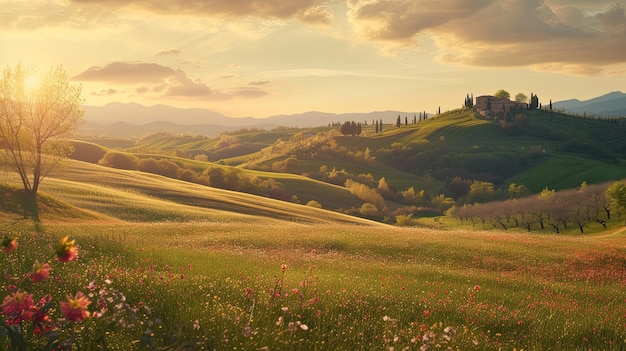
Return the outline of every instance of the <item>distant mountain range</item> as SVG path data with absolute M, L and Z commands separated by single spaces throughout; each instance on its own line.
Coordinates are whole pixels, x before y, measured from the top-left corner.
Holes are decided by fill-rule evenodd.
M 576 99 L 572 99 L 553 103 L 553 108 L 566 111 L 566 112 L 574 114 L 602 117 L 622 117 L 626 116 L 626 94 L 619 91 L 615 91 L 598 97 L 583 101 Z
M 395 123 L 397 115 L 412 120 L 414 115 L 419 115 L 419 112 L 379 111 L 364 113 L 349 113 L 337 114 L 314 111 L 289 115 L 277 115 L 265 118 L 256 118 L 250 117 L 234 118 L 206 109 L 195 108 L 187 109 L 163 105 L 146 106 L 135 103 L 110 103 L 103 106 L 84 106 L 85 114 L 85 123 L 80 126 L 79 132 L 86 135 L 136 138 L 160 132 L 168 132 L 178 134 L 204 135 L 210 137 L 216 137 L 222 132 L 245 128 L 260 128 L 268 130 L 281 126 L 302 128 L 322 126 L 337 122 L 353 121 L 370 123 L 374 120 L 381 120 L 385 123 Z M 573 99 L 553 103 L 553 108 L 574 114 L 603 117 L 626 116 L 626 94 L 618 91 L 584 101 Z
M 313 111 L 299 114 L 287 115 L 278 115 L 265 118 L 255 118 L 251 117 L 235 118 L 205 109 L 186 109 L 163 105 L 145 106 L 135 103 L 110 103 L 103 106 L 84 106 L 85 114 L 85 122 L 78 128 L 81 134 L 97 136 L 102 135 L 117 137 L 140 137 L 160 132 L 181 133 L 214 137 L 225 131 L 229 131 L 244 128 L 260 128 L 268 130 L 281 126 L 302 128 L 322 126 L 337 122 L 353 121 L 370 123 L 374 120 L 382 120 L 386 123 L 394 123 L 398 115 L 412 120 L 414 115 L 420 113 L 393 111 L 380 111 L 365 113 L 349 113 L 337 114 Z

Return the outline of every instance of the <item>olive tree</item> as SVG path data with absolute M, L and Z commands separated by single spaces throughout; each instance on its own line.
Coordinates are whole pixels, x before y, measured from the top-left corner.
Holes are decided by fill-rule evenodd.
M 67 138 L 76 128 L 83 114 L 81 107 L 81 87 L 71 83 L 68 75 L 60 65 L 39 76 L 36 70 L 17 65 L 15 68 L 7 67 L 0 78 L 0 150 L 0 164 L 18 173 L 21 179 L 25 192 L 35 198 L 37 193 L 40 183 L 59 162 L 68 156 L 72 150 Z
M 616 210 L 619 214 L 623 214 L 626 210 L 626 182 L 620 181 L 621 182 L 616 182 L 612 184 L 608 187 L 606 191 L 606 195 L 610 202 L 612 208 Z M 626 219 L 625 222 L 626 225 Z

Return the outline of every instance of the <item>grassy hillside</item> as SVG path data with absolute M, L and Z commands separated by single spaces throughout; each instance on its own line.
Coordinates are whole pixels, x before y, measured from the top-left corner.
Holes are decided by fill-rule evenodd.
M 120 170 L 74 161 L 69 165 L 71 172 L 66 169 L 54 173 L 42 183 L 41 191 L 76 207 L 104 214 L 108 216 L 124 220 L 141 222 L 156 221 L 186 221 L 235 222 L 254 222 L 262 218 L 269 220 L 310 223 L 342 222 L 357 224 L 374 225 L 374 222 L 302 205 L 188 183 L 148 173 Z M 351 196 L 346 189 L 321 184 L 320 189 L 309 185 L 315 182 L 307 181 L 308 186 L 312 191 L 327 192 L 329 188 L 346 196 Z M 327 195 L 332 197 L 334 193 Z
M 495 190 L 489 201 L 504 199 L 510 182 L 536 193 L 546 187 L 558 190 L 573 188 L 584 182 L 591 184 L 626 178 L 626 166 L 623 156 L 626 145 L 626 128 L 620 120 L 595 120 L 536 110 L 521 110 L 494 117 L 483 117 L 471 109 L 460 109 L 438 115 L 418 123 L 399 126 L 385 125 L 382 132 L 375 133 L 373 126 L 364 126 L 362 136 L 343 136 L 335 129 L 324 127 L 314 129 L 242 130 L 236 133 L 223 134 L 220 138 L 158 134 L 141 139 L 134 146 L 123 151 L 138 159 L 168 160 L 181 170 L 188 169 L 199 175 L 213 168 L 266 182 L 277 181 L 283 193 L 273 197 L 289 201 L 306 203 L 312 200 L 319 202 L 326 209 L 357 212 L 366 201 L 342 189 L 347 179 L 355 180 L 375 190 L 383 178 L 390 189 L 378 191 L 385 197 L 387 212 L 379 216 L 393 219 L 398 210 L 418 216 L 417 208 L 426 208 L 435 212 L 445 210 L 453 200 L 461 204 L 466 201 L 471 183 L 475 181 L 492 183 Z M 450 185 L 455 178 L 465 182 L 467 189 L 461 191 Z M 420 195 L 411 199 L 401 193 L 412 189 Z M 272 196 L 257 188 L 255 195 Z M 88 150 L 81 153 L 89 155 L 94 146 L 87 144 Z M 94 154 L 100 156 L 103 150 L 96 150 Z M 206 182 L 206 174 L 199 182 Z M 412 208 L 402 210 L 403 205 Z
M 79 325 L 58 323 L 56 338 L 73 337 L 76 348 L 95 349 L 91 343 L 105 336 L 110 350 L 171 349 L 283 349 L 384 350 L 443 346 L 458 349 L 500 350 L 505 349 L 578 349 L 621 350 L 625 347 L 623 292 L 626 285 L 626 232 L 622 227 L 588 235 L 538 235 L 493 231 L 436 230 L 394 227 L 296 204 L 207 187 L 142 172 L 112 169 L 74 160 L 42 182 L 39 209 L 42 221 L 34 225 L 16 210 L 15 190 L 1 186 L 0 227 L 6 235 L 20 239 L 18 251 L 3 253 L 0 265 L 6 279 L 0 288 L 7 295 L 12 282 L 38 299 L 50 293 L 53 306 L 79 291 L 89 294 L 91 288 L 110 293 L 111 298 L 96 302 L 95 292 L 88 308 L 93 314 L 102 303 L 113 302 L 101 318 L 88 318 Z M 53 259 L 55 245 L 64 235 L 77 240 L 80 260 L 64 264 Z M 23 277 L 32 269 L 34 261 L 47 262 L 53 267 L 50 279 L 38 285 Z M 305 186 L 315 183 L 300 176 L 283 175 L 283 181 L 306 181 Z M 63 318 L 60 309 L 50 309 L 51 320 Z M 7 349 L 7 334 L 0 334 L 0 348 Z M 9 174 L 2 179 L 14 185 L 19 180 Z M 121 323 L 120 315 L 129 316 L 134 323 Z M 320 184 L 320 191 L 326 191 L 328 184 Z

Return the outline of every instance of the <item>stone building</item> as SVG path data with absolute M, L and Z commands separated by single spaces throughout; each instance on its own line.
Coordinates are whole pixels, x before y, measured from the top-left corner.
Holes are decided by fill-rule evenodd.
M 512 108 L 519 108 L 528 109 L 528 103 L 521 103 L 509 100 L 487 95 L 488 96 L 482 96 L 476 97 L 476 101 L 475 106 L 478 112 L 483 116 L 490 116 L 501 113 L 504 113 L 508 111 Z

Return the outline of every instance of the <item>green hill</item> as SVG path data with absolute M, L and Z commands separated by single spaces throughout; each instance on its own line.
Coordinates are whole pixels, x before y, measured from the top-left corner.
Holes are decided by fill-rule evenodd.
M 321 203 L 324 208 L 343 212 L 360 208 L 365 199 L 350 193 L 343 187 L 347 179 L 359 182 L 372 189 L 377 189 L 384 178 L 386 188 L 377 191 L 386 199 L 386 208 L 392 212 L 404 206 L 425 207 L 440 211 L 446 207 L 447 198 L 451 197 L 458 202 L 464 201 L 463 194 L 451 187 L 451 181 L 460 179 L 468 185 L 475 181 L 492 183 L 498 193 L 492 199 L 504 196 L 509 183 L 521 184 L 535 193 L 546 187 L 558 190 L 576 187 L 584 181 L 591 184 L 626 178 L 626 167 L 623 157 L 626 146 L 626 128 L 623 120 L 596 120 L 539 110 L 519 110 L 493 117 L 484 117 L 471 109 L 459 109 L 438 115 L 418 123 L 398 126 L 385 124 L 379 133 L 370 125 L 364 125 L 360 136 L 340 135 L 338 126 L 302 129 L 248 130 L 224 134 L 218 138 L 162 134 L 156 134 L 142 139 L 123 151 L 127 156 L 139 160 L 153 159 L 171 162 L 175 171 L 189 170 L 201 183 L 206 181 L 206 172 L 219 167 L 225 178 L 232 174 L 261 182 L 277 181 L 282 193 L 277 196 L 258 189 L 251 193 L 303 203 L 313 200 Z M 412 189 L 417 193 L 418 199 L 403 193 Z M 273 186 L 263 183 L 263 189 Z

